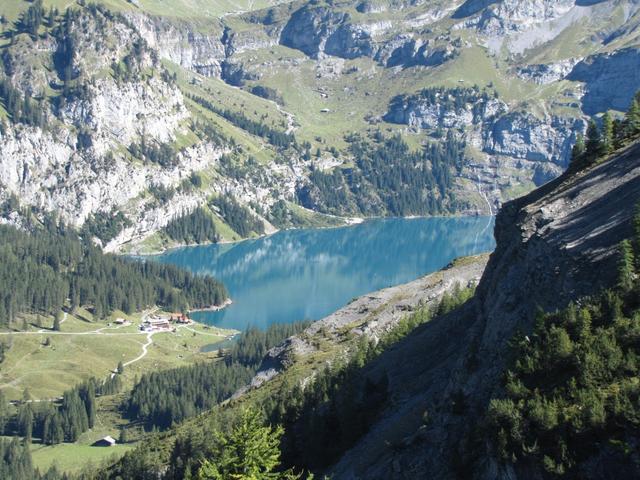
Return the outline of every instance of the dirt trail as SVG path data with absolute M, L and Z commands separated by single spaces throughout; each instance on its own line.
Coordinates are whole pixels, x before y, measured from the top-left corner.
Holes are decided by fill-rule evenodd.
M 148 332 L 147 335 L 147 340 L 145 344 L 142 344 L 142 352 L 138 357 L 123 364 L 125 367 L 130 365 L 140 360 L 146 356 L 148 352 L 148 347 L 152 345 L 153 341 L 152 337 L 154 333 L 158 333 L 156 332 Z

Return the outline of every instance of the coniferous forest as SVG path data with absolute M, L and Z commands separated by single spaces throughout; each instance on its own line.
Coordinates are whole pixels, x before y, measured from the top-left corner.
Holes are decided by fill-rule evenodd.
M 419 151 L 412 151 L 400 135 L 385 139 L 379 136 L 373 145 L 358 136 L 349 137 L 350 151 L 354 158 L 355 167 L 346 169 L 337 168 L 330 172 L 315 170 L 310 174 L 310 185 L 301 185 L 297 192 L 298 201 L 305 207 L 339 215 L 352 214 L 401 216 L 416 215 L 434 215 L 455 210 L 457 203 L 451 192 L 454 173 L 463 167 L 465 143 L 449 133 L 444 142 L 431 144 Z
M 198 208 L 190 213 L 176 218 L 172 220 L 164 227 L 164 231 L 169 238 L 180 243 L 187 244 L 200 244 L 208 242 L 217 242 L 220 238 L 216 230 L 215 224 L 210 214 L 206 212 L 203 208 Z
M 64 307 L 88 306 L 93 309 L 95 318 L 102 318 L 117 308 L 128 313 L 138 311 L 153 305 L 158 305 L 171 310 L 182 310 L 220 304 L 226 299 L 227 294 L 223 285 L 210 276 L 196 276 L 183 269 L 174 266 L 126 259 L 112 255 L 105 254 L 89 240 L 83 240 L 74 232 L 61 228 L 45 230 L 39 228 L 30 234 L 8 226 L 0 226 L 0 320 L 0 324 L 6 324 L 16 319 L 20 313 L 37 313 L 53 315 Z
M 578 478 L 588 462 L 603 448 L 619 452 L 620 464 L 624 465 L 637 440 L 637 429 L 640 422 L 640 388 L 637 380 L 640 373 L 640 316 L 638 264 L 636 259 L 640 257 L 640 210 L 634 220 L 635 235 L 633 239 L 623 241 L 619 250 L 618 285 L 598 295 L 570 305 L 561 311 L 540 316 L 532 334 L 528 336 L 518 335 L 512 342 L 512 362 L 504 377 L 505 396 L 492 398 L 483 420 L 484 428 L 474 432 L 478 436 L 488 436 L 496 454 L 507 463 L 535 464 L 551 475 Z M 633 473 L 625 467 L 629 478 L 637 478 L 638 468 Z M 612 462 L 612 471 L 621 468 Z
M 247 208 L 243 206 L 233 197 L 219 196 L 211 200 L 210 205 L 218 210 L 220 214 L 234 231 L 243 237 L 247 237 L 254 233 L 259 234 L 263 234 L 265 230 L 263 222 L 250 212 Z

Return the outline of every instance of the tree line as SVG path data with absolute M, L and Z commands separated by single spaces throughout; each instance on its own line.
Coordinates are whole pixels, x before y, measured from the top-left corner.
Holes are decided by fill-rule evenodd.
M 607 111 L 602 117 L 600 127 L 593 118 L 589 122 L 586 134 L 586 138 L 579 134 L 572 151 L 570 170 L 581 169 L 594 163 L 599 159 L 622 147 L 631 139 L 640 134 L 640 90 L 635 95 L 628 110 L 622 119 L 614 119 Z
M 253 233 L 260 235 L 265 233 L 264 223 L 251 213 L 247 208 L 243 206 L 234 198 L 230 196 L 220 196 L 215 197 L 209 202 L 211 207 L 219 212 L 229 226 L 242 237 L 248 237 Z
M 165 168 L 176 166 L 178 163 L 178 155 L 174 147 L 167 143 L 162 143 L 148 142 L 143 135 L 139 144 L 133 143 L 129 146 L 129 151 L 133 157 L 142 159 L 143 161 L 157 164 Z
M 223 109 L 219 108 L 205 98 L 199 96 L 186 93 L 187 97 L 204 108 L 224 118 L 236 126 L 244 130 L 253 135 L 265 138 L 271 145 L 281 148 L 285 148 L 296 145 L 295 136 L 272 128 L 262 123 L 250 119 L 243 114 L 229 109 Z
M 29 445 L 21 441 L 17 438 L 10 439 L 0 438 L 0 478 L 12 480 L 70 480 L 66 474 L 60 474 L 55 466 L 51 467 L 48 471 L 43 474 L 33 465 Z
M 481 89 L 476 84 L 472 87 L 457 87 L 453 88 L 439 87 L 432 87 L 426 88 L 415 94 L 411 95 L 399 95 L 392 98 L 389 104 L 389 113 L 385 116 L 385 120 L 394 121 L 394 113 L 398 111 L 404 111 L 408 106 L 418 104 L 422 106 L 437 106 L 441 112 L 453 111 L 457 114 L 464 110 L 471 104 L 474 123 L 481 117 L 487 104 L 491 97 L 495 98 L 499 97 L 496 90 L 490 95 L 487 89 Z
M 259 368 L 263 358 L 267 351 L 287 338 L 300 332 L 308 326 L 308 321 L 289 324 L 273 324 L 265 331 L 251 328 L 241 334 L 228 353 L 220 361 L 204 363 L 143 375 L 133 389 L 124 406 L 124 410 L 129 418 L 145 422 L 147 428 L 166 429 L 211 408 L 215 405 L 228 398 L 241 387 L 247 384 Z
M 81 434 L 92 428 L 95 424 L 96 412 L 96 396 L 105 395 L 111 395 L 119 392 L 123 386 L 119 374 L 102 381 L 92 378 L 64 392 L 60 401 L 52 401 L 32 402 L 27 393 L 14 415 L 11 415 L 5 398 L 0 394 L 0 434 L 20 436 L 28 443 L 32 442 L 33 438 L 38 438 L 44 444 L 49 445 L 77 441 Z
M 103 212 L 97 212 L 91 215 L 85 222 L 81 230 L 81 235 L 86 235 L 90 237 L 95 237 L 106 243 L 114 238 L 125 228 L 132 226 L 132 222 L 120 211 L 113 211 L 109 213 Z
M 170 238 L 175 241 L 184 244 L 200 244 L 208 242 L 218 242 L 220 237 L 216 229 L 215 223 L 211 215 L 203 207 L 199 207 L 192 212 L 178 217 L 172 220 L 163 228 L 163 232 Z
M 402 319 L 376 343 L 363 338 L 358 341 L 354 350 L 343 362 L 338 359 L 314 377 L 313 381 L 303 389 L 300 384 L 292 385 L 285 382 L 281 385 L 279 393 L 271 396 L 262 404 L 270 423 L 283 425 L 282 453 L 284 465 L 300 470 L 304 469 L 313 470 L 327 468 L 362 437 L 387 406 L 389 400 L 388 379 L 385 373 L 372 375 L 367 368 L 375 359 L 418 327 L 434 318 L 448 313 L 466 302 L 474 295 L 475 286 L 463 288 L 457 284 L 450 293 L 446 293 L 434 307 L 423 307 Z
M 96 411 L 95 397 L 99 395 L 111 395 L 119 392 L 122 387 L 120 376 L 116 375 L 101 382 L 93 378 L 65 392 L 60 402 L 42 402 L 34 403 L 27 400 L 20 405 L 16 414 L 12 418 L 5 398 L 0 391 L 0 478 L 15 480 L 72 480 L 67 474 L 61 474 L 54 465 L 44 473 L 40 473 L 34 466 L 31 458 L 30 445 L 34 437 L 40 439 L 43 444 L 52 445 L 64 442 L 75 442 L 81 434 L 94 426 Z M 2 438 L 2 434 L 14 436 L 12 438 Z
M 52 230 L 36 229 L 30 233 L 20 231 L 10 226 L 2 225 L 0 229 L 0 325 L 14 321 L 21 313 L 32 313 L 54 315 L 65 307 L 89 306 L 92 310 L 95 318 L 102 318 L 117 309 L 130 313 L 156 304 L 170 310 L 182 310 L 220 304 L 228 297 L 224 286 L 210 276 L 196 276 L 181 268 L 149 261 L 138 261 L 105 254 L 88 239 L 82 239 L 74 232 L 63 227 Z

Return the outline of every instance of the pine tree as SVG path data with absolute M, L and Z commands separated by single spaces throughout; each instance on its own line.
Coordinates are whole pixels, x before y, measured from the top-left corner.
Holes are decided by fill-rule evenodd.
M 198 473 L 198 480 L 225 480 L 233 478 L 239 480 L 258 480 L 296 478 L 289 472 L 273 472 L 280 463 L 280 440 L 284 432 L 281 426 L 274 428 L 270 426 L 264 426 L 259 411 L 245 410 L 236 424 L 228 435 L 219 437 L 216 442 L 211 461 L 205 460 Z
M 633 288 L 634 280 L 634 264 L 635 264 L 633 252 L 631 244 L 628 240 L 624 240 L 620 246 L 620 257 L 618 265 L 618 285 L 623 291 L 628 292 Z
M 576 138 L 576 142 L 572 149 L 572 156 L 571 163 L 573 164 L 579 160 L 584 154 L 586 149 L 585 144 L 584 136 L 582 134 L 578 134 Z
M 612 118 L 608 112 L 606 112 L 603 117 L 602 122 L 602 137 L 603 149 L 605 153 L 611 153 L 614 149 L 614 126 Z
M 603 146 L 601 133 L 596 124 L 594 120 L 590 120 L 587 131 L 586 150 L 586 155 L 590 160 L 594 160 L 601 155 Z
M 30 404 L 28 403 L 20 407 L 18 415 L 18 426 L 19 434 L 25 438 L 25 442 L 30 443 L 32 438 L 33 424 L 33 412 Z
M 640 99 L 638 93 L 637 93 L 633 100 L 629 109 L 625 117 L 626 130 L 628 131 L 626 133 L 628 137 L 634 135 L 640 131 Z
M 62 313 L 60 312 L 56 312 L 54 319 L 53 328 L 54 331 L 60 331 L 61 327 Z
M 124 366 L 122 362 L 123 361 L 120 361 L 117 366 L 117 372 L 118 374 L 122 374 L 124 371 Z

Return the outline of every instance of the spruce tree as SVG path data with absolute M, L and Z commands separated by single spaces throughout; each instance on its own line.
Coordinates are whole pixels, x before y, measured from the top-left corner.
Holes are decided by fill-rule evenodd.
M 628 137 L 634 135 L 640 131 L 640 97 L 636 94 L 627 113 L 625 117 L 626 130 L 628 131 L 626 133 Z
M 0 437 L 4 434 L 5 429 L 9 416 L 9 406 L 7 401 L 2 391 L 0 391 Z
M 603 146 L 601 133 L 596 124 L 594 120 L 590 120 L 587 131 L 586 154 L 590 160 L 594 160 L 601 155 Z
M 53 328 L 54 331 L 60 331 L 61 327 L 62 313 L 60 312 L 56 312 L 54 319 Z
M 628 128 L 626 119 L 622 118 L 623 119 L 616 119 L 613 121 L 614 137 L 614 148 L 617 149 L 623 147 L 628 136 Z
M 259 411 L 245 410 L 229 434 L 218 438 L 214 447 L 211 461 L 205 460 L 198 473 L 198 480 L 226 480 L 231 478 L 241 480 L 258 480 L 296 478 L 290 471 L 284 472 L 273 472 L 280 465 L 280 440 L 284 432 L 281 426 L 276 427 L 264 426 Z
M 626 292 L 630 291 L 633 287 L 634 281 L 634 264 L 635 264 L 633 252 L 631 244 L 628 240 L 624 240 L 620 246 L 620 256 L 618 266 L 618 285 L 620 289 Z
M 636 260 L 636 270 L 640 272 L 640 203 L 636 205 L 634 216 L 632 220 L 633 232 L 633 239 L 632 243 L 634 256 Z
M 608 112 L 606 112 L 603 117 L 602 122 L 602 141 L 604 153 L 611 153 L 614 149 L 614 126 L 612 118 Z
M 585 144 L 584 136 L 581 134 L 577 134 L 576 141 L 572 149 L 572 157 L 571 162 L 572 164 L 578 161 L 582 156 L 585 152 L 586 149 Z
M 32 438 L 33 424 L 33 412 L 30 404 L 28 403 L 20 407 L 18 415 L 18 426 L 19 434 L 24 437 L 26 442 L 30 443 Z

